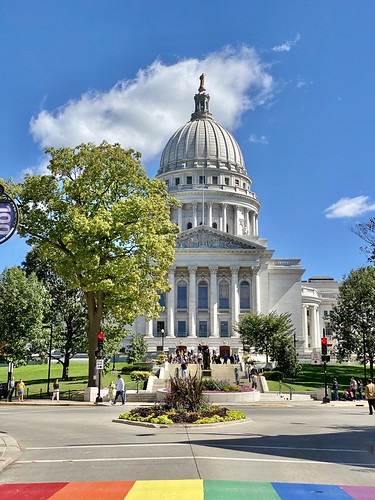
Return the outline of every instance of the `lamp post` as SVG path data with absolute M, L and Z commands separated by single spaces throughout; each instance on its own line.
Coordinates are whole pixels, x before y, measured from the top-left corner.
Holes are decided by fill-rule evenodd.
M 366 366 L 367 362 L 366 357 L 366 342 L 365 329 L 363 328 L 362 332 L 363 350 L 363 355 L 364 373 L 365 383 L 367 383 L 367 375 Z
M 164 329 L 162 329 L 160 330 L 162 341 L 162 351 L 164 354 L 164 333 L 165 333 Z

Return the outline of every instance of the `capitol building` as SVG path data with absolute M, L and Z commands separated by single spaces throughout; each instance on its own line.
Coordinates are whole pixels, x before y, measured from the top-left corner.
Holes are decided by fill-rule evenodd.
M 301 359 L 311 357 L 320 347 L 320 339 L 325 332 L 329 338 L 329 328 L 325 321 L 337 298 L 339 284 L 330 277 L 315 277 L 303 282 L 301 260 L 293 258 L 273 258 L 274 251 L 267 248 L 267 240 L 259 235 L 258 231 L 261 203 L 252 188 L 252 181 L 247 171 L 241 150 L 234 136 L 214 119 L 210 111 L 210 97 L 205 88 L 205 77 L 201 74 L 199 90 L 194 97 L 195 108 L 189 121 L 178 129 L 168 141 L 162 153 L 157 177 L 167 185 L 170 194 L 179 200 L 180 207 L 172 210 L 171 219 L 181 229 L 176 239 L 175 260 L 167 275 L 172 291 L 161 296 L 160 302 L 165 308 L 157 319 L 148 321 L 142 316 L 132 326 L 133 331 L 145 334 L 150 353 L 159 351 L 174 352 L 177 348 L 196 352 L 199 344 L 207 346 L 221 355 L 242 354 L 243 346 L 235 327 L 242 314 L 253 312 L 267 314 L 273 311 L 279 314 L 290 313 L 295 330 L 295 345 Z

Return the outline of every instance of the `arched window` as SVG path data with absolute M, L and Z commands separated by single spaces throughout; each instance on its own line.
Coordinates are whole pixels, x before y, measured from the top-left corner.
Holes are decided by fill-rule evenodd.
M 229 284 L 226 280 L 222 280 L 219 284 L 219 309 L 223 309 L 228 310 L 229 308 Z
M 217 229 L 217 223 L 215 222 L 213 222 L 212 227 L 216 229 Z
M 240 309 L 250 309 L 250 286 L 249 282 L 244 280 L 240 282 Z
M 187 224 L 187 229 L 191 229 L 192 228 L 192 224 L 193 223 L 189 222 Z
M 208 309 L 208 284 L 205 280 L 201 280 L 198 285 L 198 309 L 204 309 L 204 310 Z
M 177 308 L 180 309 L 187 309 L 187 286 L 186 282 L 182 281 L 179 281 L 177 285 Z

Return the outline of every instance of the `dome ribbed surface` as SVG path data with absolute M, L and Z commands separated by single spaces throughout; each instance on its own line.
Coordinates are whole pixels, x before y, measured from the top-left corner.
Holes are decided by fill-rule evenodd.
M 189 122 L 178 129 L 169 140 L 166 145 L 162 154 L 158 174 L 181 168 L 190 168 L 203 165 L 213 167 L 224 168 L 246 174 L 243 157 L 239 145 L 233 136 L 223 127 L 212 119 L 198 119 Z

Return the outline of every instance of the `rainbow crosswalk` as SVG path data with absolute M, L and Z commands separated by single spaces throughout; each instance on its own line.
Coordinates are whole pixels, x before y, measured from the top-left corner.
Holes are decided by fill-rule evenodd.
M 58 500 L 93 500 L 97 499 L 114 500 L 214 500 L 278 500 L 309 499 L 350 500 L 375 500 L 375 487 L 365 486 L 347 486 L 267 482 L 227 481 L 203 480 L 140 480 L 138 481 L 71 482 L 0 484 L 0 499 L 5 500 L 12 499 L 45 500 L 49 499 Z

